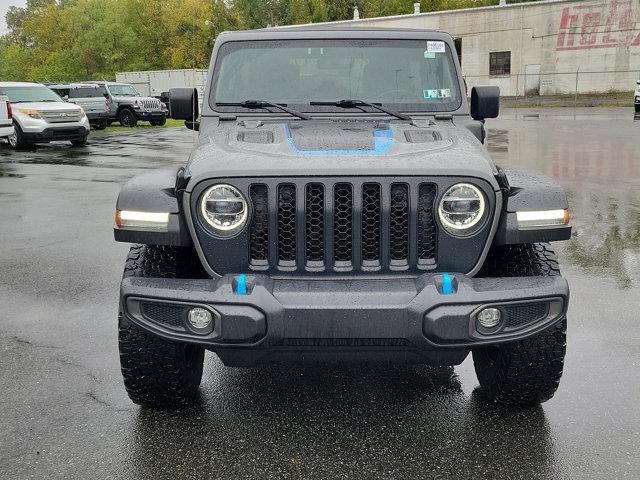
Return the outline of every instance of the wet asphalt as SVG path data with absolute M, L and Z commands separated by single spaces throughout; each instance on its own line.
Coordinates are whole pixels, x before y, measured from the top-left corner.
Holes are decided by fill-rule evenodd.
M 631 109 L 579 109 L 507 110 L 489 124 L 488 146 L 498 163 L 531 166 L 559 180 L 568 190 L 574 217 L 574 237 L 556 248 L 572 290 L 565 374 L 556 397 L 536 409 L 517 409 L 488 404 L 480 394 L 470 358 L 456 368 L 357 366 L 309 366 L 229 369 L 208 353 L 198 403 L 180 411 L 145 410 L 129 402 L 121 382 L 116 335 L 118 287 L 127 245 L 113 242 L 112 227 L 115 200 L 121 183 L 144 170 L 184 161 L 192 145 L 193 133 L 185 129 L 161 129 L 91 136 L 88 147 L 75 149 L 61 143 L 31 151 L 15 153 L 0 144 L 0 479 L 328 478 L 523 479 L 631 479 L 640 477 L 640 132 L 640 120 L 634 121 Z

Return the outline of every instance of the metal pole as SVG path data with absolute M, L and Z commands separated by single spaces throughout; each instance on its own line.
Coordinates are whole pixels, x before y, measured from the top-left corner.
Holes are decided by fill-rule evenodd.
M 576 72 L 575 90 L 574 95 L 574 110 L 577 106 L 578 86 L 579 70 L 579 66 Z

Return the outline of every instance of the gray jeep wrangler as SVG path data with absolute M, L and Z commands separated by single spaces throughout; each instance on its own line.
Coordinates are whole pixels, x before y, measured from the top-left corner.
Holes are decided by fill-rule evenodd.
M 557 389 L 563 368 L 569 288 L 548 241 L 567 240 L 571 232 L 564 190 L 550 179 L 535 172 L 495 165 L 482 145 L 485 137 L 484 119 L 498 116 L 499 94 L 497 87 L 473 88 L 469 107 L 452 37 L 447 34 L 420 30 L 330 29 L 306 28 L 224 33 L 215 42 L 201 115 L 196 90 L 174 89 L 171 93 L 171 114 L 199 132 L 199 140 L 185 166 L 154 171 L 136 177 L 123 187 L 117 201 L 115 240 L 134 244 L 127 258 L 120 293 L 119 332 L 120 357 L 125 386 L 131 399 L 138 404 L 161 406 L 183 404 L 194 398 L 202 377 L 204 350 L 213 351 L 229 367 L 273 362 L 324 361 L 374 361 L 458 365 L 472 352 L 479 382 L 488 399 L 527 406 L 548 400 Z
M 138 121 L 147 121 L 153 126 L 161 126 L 165 125 L 168 112 L 166 105 L 156 98 L 152 97 L 144 97 L 131 85 L 117 82 L 91 81 L 90 83 L 97 84 L 105 89 L 105 97 L 109 103 L 109 122 L 118 121 L 122 126 L 129 127 L 133 127 L 137 126 Z

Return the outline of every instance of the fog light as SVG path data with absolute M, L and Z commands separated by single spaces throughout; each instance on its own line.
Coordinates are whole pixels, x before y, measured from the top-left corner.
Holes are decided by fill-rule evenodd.
M 211 324 L 213 320 L 213 316 L 208 310 L 201 308 L 194 308 L 188 311 L 188 319 L 191 326 L 197 329 L 201 329 L 208 328 Z
M 485 308 L 478 313 L 477 317 L 478 321 L 483 327 L 488 328 L 492 328 L 496 326 L 500 323 L 501 318 L 501 314 L 499 309 L 495 308 Z

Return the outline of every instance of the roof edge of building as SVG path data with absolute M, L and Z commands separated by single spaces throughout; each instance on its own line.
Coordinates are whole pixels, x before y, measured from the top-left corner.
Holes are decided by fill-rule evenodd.
M 466 12 L 474 12 L 486 10 L 505 9 L 529 7 L 533 7 L 541 5 L 569 3 L 574 3 L 580 0 L 542 0 L 535 1 L 497 5 L 475 7 L 460 9 L 447 10 L 415 13 L 387 16 L 344 20 L 333 21 L 329 22 L 322 22 L 306 24 L 288 25 L 278 26 L 269 28 L 287 29 L 285 28 L 301 27 L 307 25 L 328 25 L 351 24 L 359 24 L 384 20 L 414 18 L 439 15 L 445 15 Z M 583 3 L 602 1 L 600 0 L 583 0 Z

